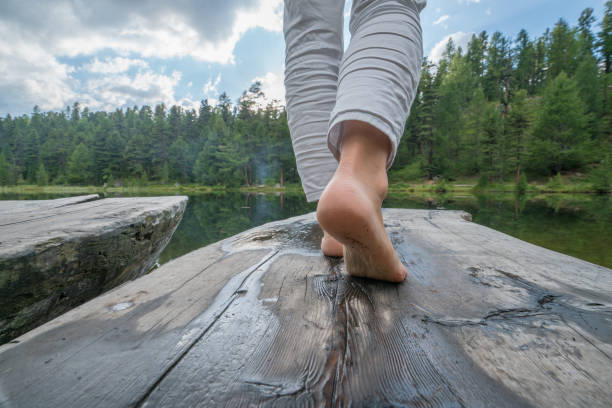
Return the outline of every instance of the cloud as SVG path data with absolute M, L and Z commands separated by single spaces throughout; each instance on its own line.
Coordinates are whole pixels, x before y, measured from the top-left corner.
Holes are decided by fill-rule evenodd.
M 83 104 L 93 109 L 104 110 L 113 110 L 120 106 L 151 105 L 162 103 L 169 105 L 177 104 L 190 107 L 197 105 L 195 101 L 187 100 L 176 101 L 174 90 L 182 75 L 179 71 L 173 71 L 170 75 L 166 75 L 148 70 L 132 76 L 125 74 L 108 75 L 100 78 L 91 79 L 86 82 L 80 99 Z
M 219 84 L 221 79 L 221 74 L 219 73 L 214 81 L 214 83 L 209 77 L 209 79 L 203 88 L 203 93 L 208 97 L 212 95 L 212 96 L 216 96 L 219 94 L 218 87 Z
M 285 105 L 285 98 L 284 75 L 283 73 L 279 73 L 267 72 L 264 76 L 260 77 L 255 77 L 252 82 L 259 81 L 263 84 L 261 88 L 265 96 L 265 103 L 276 101 L 281 105 Z M 283 68 L 281 72 L 284 72 L 284 66 Z
M 43 46 L 33 43 L 23 36 L 15 33 L 14 26 L 7 24 L 0 24 L 0 109 L 4 112 L 14 112 L 16 107 L 22 112 L 28 111 L 36 104 L 44 110 L 65 108 L 66 101 L 74 100 L 78 94 L 73 90 L 75 82 L 70 75 L 75 71 L 72 67 L 61 63 Z
M 134 59 L 119 57 L 113 58 L 107 57 L 104 61 L 100 61 L 96 56 L 90 63 L 86 64 L 81 68 L 92 73 L 105 74 L 114 74 L 128 71 L 132 67 L 148 68 L 148 63 L 141 59 Z
M 459 4 L 468 3 L 468 4 L 471 3 L 480 3 L 480 0 L 458 0 Z
M 92 55 L 103 49 L 111 49 L 122 55 L 135 54 L 144 57 L 157 57 L 162 58 L 191 56 L 199 60 L 221 63 L 232 63 L 234 47 L 244 33 L 250 29 L 258 27 L 271 31 L 280 32 L 282 28 L 282 0 L 247 0 L 197 1 L 179 0 L 172 2 L 157 0 L 142 2 L 111 0 L 100 2 L 88 2 L 86 6 L 71 0 L 27 2 L 9 0 L 0 2 L 0 24 L 13 23 L 17 32 L 24 32 L 34 41 L 49 49 L 54 56 L 65 56 Z
M 145 58 L 169 59 L 190 56 L 196 60 L 222 64 L 234 64 L 234 49 L 241 37 L 249 30 L 256 28 L 277 32 L 282 30 L 282 0 L 241 0 L 207 1 L 177 0 L 170 2 L 163 0 L 151 0 L 144 2 L 117 0 L 84 2 L 72 0 L 43 1 L 2 0 L 0 4 L 0 110 L 4 112 L 28 111 L 35 104 L 46 110 L 60 109 L 78 100 L 85 104 L 89 98 L 92 108 L 105 106 L 113 109 L 135 100 L 148 101 L 163 97 L 166 103 L 176 102 L 168 86 L 179 81 L 170 76 L 152 73 Z M 81 75 L 103 76 L 102 82 L 79 81 L 74 77 L 75 69 L 61 62 L 61 58 L 79 58 L 85 56 L 95 57 L 78 68 Z M 130 87 L 141 79 L 143 75 L 150 75 L 158 82 L 147 89 Z M 102 60 L 97 54 L 102 51 L 113 56 Z M 124 75 L 134 68 L 139 68 L 140 74 Z M 122 80 L 120 84 L 110 87 L 112 80 Z M 130 80 L 132 85 L 122 83 Z
M 441 23 L 442 23 L 450 18 L 450 15 L 446 14 L 445 14 L 441 16 L 433 22 L 433 25 L 437 25 Z
M 435 44 L 429 53 L 428 58 L 430 61 L 436 64 L 440 61 L 441 58 L 449 39 L 451 37 L 456 47 L 461 47 L 465 51 L 470 40 L 474 32 L 465 32 L 459 31 L 446 36 L 442 40 Z

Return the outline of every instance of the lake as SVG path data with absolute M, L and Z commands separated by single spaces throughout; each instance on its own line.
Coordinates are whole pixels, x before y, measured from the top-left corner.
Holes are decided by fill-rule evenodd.
M 385 200 L 384 207 L 433 209 L 440 208 L 466 211 L 472 214 L 474 222 L 490 227 L 534 244 L 612 268 L 612 201 L 609 196 L 582 195 L 565 196 L 557 195 L 517 198 L 512 194 L 480 196 L 452 196 L 416 197 L 411 195 L 393 193 Z M 295 194 L 256 194 L 227 193 L 190 196 L 184 217 L 172 239 L 160 257 L 160 264 L 185 253 L 248 229 L 268 222 L 307 213 L 316 209 L 316 205 L 307 203 L 303 195 Z
M 500 231 L 531 243 L 611 268 L 612 260 L 612 198 L 608 195 L 549 195 L 518 197 L 512 194 L 480 195 L 442 195 L 427 197 L 420 197 L 404 193 L 391 193 L 384 203 L 384 207 L 463 210 L 472 214 L 474 222 Z M 265 223 L 307 213 L 316 209 L 316 203 L 306 203 L 303 194 L 260 194 L 233 192 L 191 195 L 183 218 L 170 242 L 160 256 L 159 263 L 162 264 L 193 250 Z M 29 199 L 54 198 L 59 196 L 0 194 L 0 199 Z

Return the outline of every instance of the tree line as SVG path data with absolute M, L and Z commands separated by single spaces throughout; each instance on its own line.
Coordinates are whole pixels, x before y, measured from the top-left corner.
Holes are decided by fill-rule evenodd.
M 448 179 L 464 176 L 479 176 L 481 184 L 515 179 L 518 184 L 522 174 L 539 179 L 564 172 L 590 172 L 610 184 L 611 122 L 610 79 L 612 40 L 612 1 L 608 1 L 600 29 L 595 35 L 593 9 L 587 8 L 580 14 L 577 26 L 573 27 L 561 19 L 541 36 L 533 39 L 522 29 L 514 40 L 498 32 L 473 35 L 465 50 L 457 48 L 450 39 L 438 66 L 424 60 L 418 92 L 410 114 L 397 158 L 396 179 L 404 179 L 441 176 Z
M 602 22 L 596 23 L 592 8 L 584 9 L 574 27 L 562 19 L 540 37 L 532 38 L 522 29 L 514 40 L 499 32 L 474 34 L 464 51 L 450 40 L 438 64 L 424 60 L 418 89 L 391 174 L 393 181 L 408 181 L 441 177 L 449 180 L 477 176 L 482 184 L 532 178 L 544 178 L 567 172 L 589 174 L 609 186 L 611 171 L 611 120 L 610 81 L 612 38 L 612 1 L 607 1 Z M 225 92 L 214 106 L 204 99 L 197 110 L 159 104 L 153 108 L 148 106 L 93 112 L 77 103 L 61 112 L 42 112 L 36 106 L 30 115 L 0 118 L 0 185 L 27 184 L 72 184 L 197 183 L 229 186 L 299 182 L 284 108 L 275 102 L 265 104 L 260 82 L 254 82 L 234 104 Z
M 281 183 L 298 181 L 284 108 L 273 102 L 263 106 L 264 96 L 257 81 L 241 97 L 235 107 L 226 92 L 220 95 L 218 103 L 213 107 L 203 99 L 198 111 L 185 109 L 176 105 L 168 108 L 162 103 L 153 108 L 147 106 L 119 109 L 113 112 L 92 112 L 76 103 L 64 111 L 41 113 L 36 106 L 32 114 L 13 118 L 0 119 L 0 184 L 30 183 L 45 184 L 105 184 L 186 183 L 196 182 L 208 185 L 251 185 L 275 180 Z

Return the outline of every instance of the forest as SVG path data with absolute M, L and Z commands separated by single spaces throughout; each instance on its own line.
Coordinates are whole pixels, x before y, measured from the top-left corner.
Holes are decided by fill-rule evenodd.
M 442 58 L 437 64 L 424 59 L 418 91 L 390 174 L 392 182 L 406 182 L 436 179 L 453 180 L 469 178 L 478 179 L 478 184 L 543 180 L 562 174 L 574 174 L 592 182 L 599 191 L 609 191 L 612 175 L 611 101 L 612 1 L 607 1 L 602 21 L 597 22 L 591 8 L 584 9 L 574 27 L 562 19 L 538 37 L 533 38 L 523 29 L 512 39 L 500 32 L 474 34 L 465 50 L 449 41 Z M 42 112 L 36 105 L 31 114 L 0 118 L 0 185 L 32 184 L 45 185 L 136 185 L 176 183 L 231 186 L 299 183 L 284 107 L 275 102 L 266 103 L 259 81 L 253 83 L 235 102 L 224 92 L 213 107 L 204 99 L 197 110 L 163 104 L 93 112 L 77 103 L 59 112 Z

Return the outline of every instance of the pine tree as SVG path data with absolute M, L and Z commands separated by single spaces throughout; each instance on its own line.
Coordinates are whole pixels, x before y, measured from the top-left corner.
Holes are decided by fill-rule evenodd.
M 528 90 L 529 94 L 533 94 L 535 90 L 535 82 L 534 80 L 536 67 L 535 48 L 533 43 L 529 38 L 527 31 L 523 29 L 519 33 L 515 42 L 517 44 L 514 51 L 516 62 L 516 72 L 515 70 L 516 86 L 520 89 Z
M 577 43 L 575 39 L 575 30 L 569 27 L 565 20 L 560 19 L 555 26 L 551 35 L 551 42 L 548 51 L 548 63 L 549 67 L 547 75 L 551 78 L 556 78 L 562 71 L 569 75 L 573 75 L 576 67 L 577 47 Z
M 7 161 L 3 151 L 0 155 L 0 185 L 5 186 L 14 184 L 14 177 L 11 164 Z
M 434 126 L 434 114 L 436 107 L 438 96 L 434 78 L 431 73 L 431 66 L 425 61 L 422 67 L 421 76 L 418 92 L 421 94 L 422 104 L 417 119 L 421 125 L 418 131 L 420 143 L 422 143 L 424 156 L 424 172 L 429 180 L 439 173 L 442 167 L 437 159 L 437 149 L 439 144 L 436 136 L 437 132 Z
M 37 169 L 39 160 L 39 147 L 40 143 L 38 133 L 31 125 L 26 131 L 25 136 L 23 150 L 24 157 L 23 160 L 25 173 L 24 175 L 26 180 L 30 182 L 35 182 Z
M 39 165 L 38 169 L 36 173 L 36 184 L 39 186 L 45 186 L 47 185 L 49 181 L 49 177 L 44 165 L 45 164 L 41 161 Z
M 511 145 L 513 153 L 513 158 L 515 170 L 515 181 L 518 186 L 521 179 L 521 164 L 523 160 L 523 154 L 527 139 L 527 132 L 530 126 L 529 119 L 529 106 L 527 102 L 527 90 L 521 90 L 516 93 L 512 102 L 507 123 L 508 133 L 511 139 Z
M 483 135 L 480 144 L 481 151 L 479 155 L 482 161 L 479 167 L 482 175 L 487 178 L 489 182 L 493 182 L 496 176 L 499 174 L 502 162 L 500 155 L 501 150 L 500 148 L 501 144 L 500 140 L 502 136 L 502 114 L 499 108 L 499 104 L 495 102 L 489 102 L 482 113 L 484 117 Z
M 80 143 L 71 155 L 68 162 L 67 177 L 69 182 L 77 184 L 86 184 L 92 181 L 93 175 L 92 169 L 94 165 L 90 152 L 84 144 Z
M 584 164 L 580 156 L 582 144 L 588 139 L 588 133 L 584 130 L 587 118 L 584 112 L 584 105 L 580 99 L 576 83 L 563 72 L 548 85 L 541 100 L 537 119 L 534 125 L 534 136 L 545 144 L 539 147 L 545 149 L 546 155 L 541 155 L 537 159 L 544 162 L 548 160 L 548 167 L 550 174 L 555 174 L 565 170 L 579 168 Z
M 462 158 L 460 162 L 461 174 L 466 175 L 472 175 L 477 174 L 480 170 L 482 162 L 481 153 L 481 142 L 484 137 L 484 130 L 486 122 L 486 118 L 483 114 L 486 108 L 488 103 L 481 87 L 475 88 L 475 90 L 471 101 L 466 110 L 465 126 L 464 131 L 464 136 L 462 140 Z
M 144 137 L 141 133 L 137 133 L 127 143 L 123 153 L 124 163 L 127 171 L 127 175 L 134 177 L 140 177 L 147 167 L 147 163 L 149 162 L 149 149 L 146 141 Z
M 188 153 L 188 146 L 181 136 L 171 145 L 168 158 L 168 164 L 170 171 L 169 175 L 172 180 L 176 180 L 182 182 L 187 182 L 190 177 L 190 170 L 193 164 L 191 162 Z
M 159 175 L 164 164 L 167 160 L 167 154 L 170 143 L 170 138 L 166 114 L 166 106 L 162 103 L 155 107 L 151 137 L 153 142 L 152 167 L 152 175 Z M 143 135 L 147 135 L 145 132 Z

